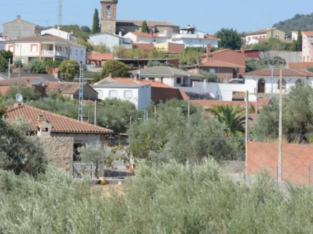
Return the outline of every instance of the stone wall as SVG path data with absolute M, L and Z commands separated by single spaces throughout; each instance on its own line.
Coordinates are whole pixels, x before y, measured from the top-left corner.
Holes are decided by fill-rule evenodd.
M 73 159 L 73 151 L 74 139 L 71 137 L 41 137 L 40 140 L 47 156 L 49 164 L 50 164 L 59 168 L 62 168 L 68 171 L 72 171 Z
M 276 56 L 278 56 L 286 60 L 287 63 L 292 62 L 302 62 L 302 52 L 297 52 L 279 51 L 267 51 L 265 52 L 260 52 L 260 58 L 272 58 Z

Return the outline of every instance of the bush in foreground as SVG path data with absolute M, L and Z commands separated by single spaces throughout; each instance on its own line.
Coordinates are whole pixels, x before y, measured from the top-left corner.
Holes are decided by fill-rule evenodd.
M 90 188 L 87 182 L 74 180 L 64 172 L 50 168 L 46 174 L 35 179 L 31 177 L 17 176 L 9 172 L 0 171 L 0 233 L 13 233 L 17 234 L 28 233 L 36 234 L 55 233 L 95 234 L 100 233 L 130 234 L 137 233 L 151 234 L 168 233 L 225 233 L 240 234 L 312 233 L 313 205 L 313 188 L 290 188 L 286 195 L 278 190 L 275 183 L 267 176 L 259 176 L 251 186 L 235 182 L 222 173 L 216 164 L 207 160 L 201 164 L 192 166 L 170 163 L 159 166 L 155 165 L 140 165 L 134 177 L 122 196 L 114 194 L 109 198 L 105 198 Z

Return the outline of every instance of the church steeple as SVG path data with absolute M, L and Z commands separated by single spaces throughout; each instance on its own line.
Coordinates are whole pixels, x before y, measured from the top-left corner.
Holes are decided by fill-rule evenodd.
M 107 32 L 115 34 L 116 32 L 116 15 L 118 0 L 103 0 L 105 1 L 101 1 L 102 8 L 101 31 L 103 32 Z

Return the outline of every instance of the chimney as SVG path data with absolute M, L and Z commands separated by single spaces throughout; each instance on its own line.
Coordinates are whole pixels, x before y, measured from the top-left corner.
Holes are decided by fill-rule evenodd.
M 21 16 L 19 15 L 18 14 L 16 20 L 19 21 L 21 20 Z
M 44 120 L 44 119 L 43 115 L 38 115 L 38 121 L 40 121 L 40 122 Z
M 206 58 L 208 62 L 211 54 L 211 46 L 209 43 L 207 46 L 206 57 Z
M 245 54 L 245 46 L 246 45 L 242 44 L 241 49 L 241 53 L 244 54 Z

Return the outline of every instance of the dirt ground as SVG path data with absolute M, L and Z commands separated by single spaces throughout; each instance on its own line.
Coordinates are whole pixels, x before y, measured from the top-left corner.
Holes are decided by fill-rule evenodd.
M 123 184 L 119 185 L 117 184 L 114 184 L 110 185 L 93 185 L 92 184 L 91 189 L 96 192 L 100 192 L 105 198 L 109 198 L 116 195 L 120 196 L 124 196 L 125 194 L 125 190 L 127 187 L 127 185 Z

